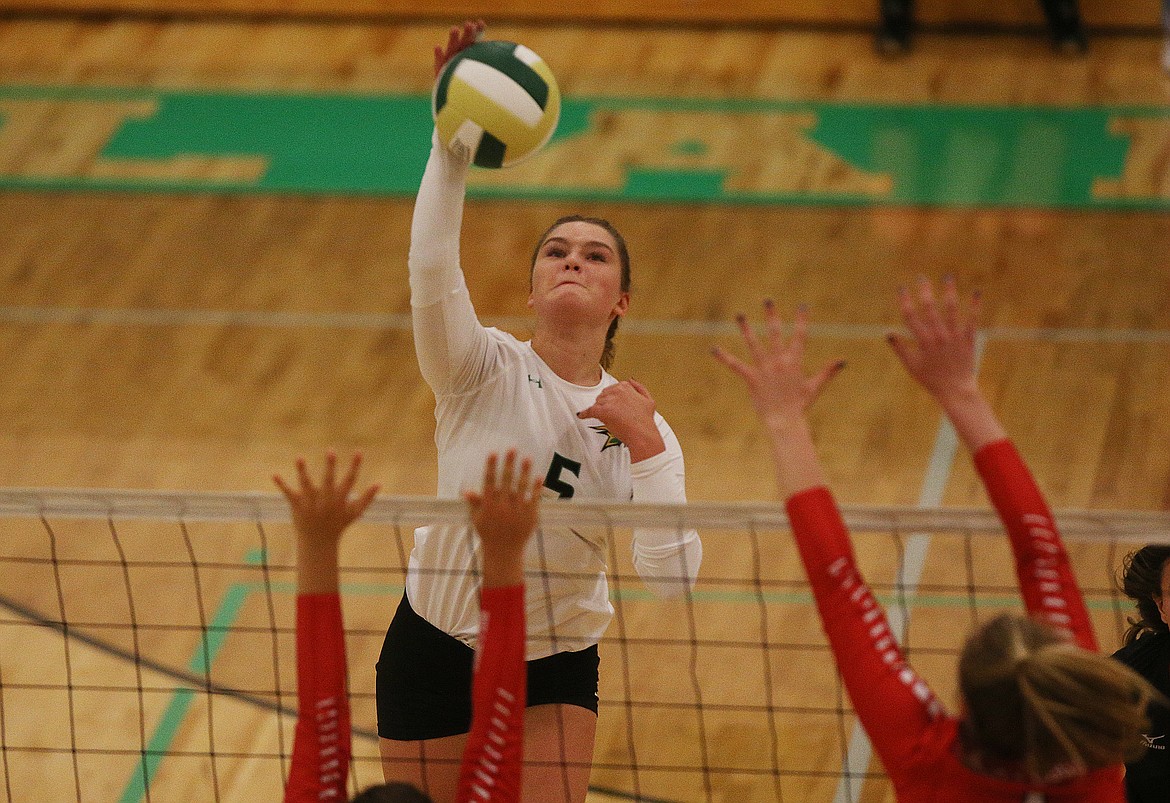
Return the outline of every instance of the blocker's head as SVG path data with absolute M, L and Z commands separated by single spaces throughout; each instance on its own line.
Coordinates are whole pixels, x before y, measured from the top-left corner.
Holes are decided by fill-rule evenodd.
M 1020 767 L 1032 780 L 1043 781 L 1124 762 L 1144 753 L 1143 730 L 1149 725 L 1144 711 L 1154 691 L 1140 676 L 1108 657 L 1082 649 L 1048 626 L 1024 616 L 1002 614 L 982 625 L 969 638 L 960 656 L 959 677 L 965 712 L 964 728 L 972 749 L 987 763 Z

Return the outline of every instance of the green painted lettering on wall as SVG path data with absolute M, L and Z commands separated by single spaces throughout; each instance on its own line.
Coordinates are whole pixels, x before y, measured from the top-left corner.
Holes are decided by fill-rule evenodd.
M 862 104 L 767 101 L 566 97 L 559 129 L 544 152 L 509 170 L 472 170 L 469 193 L 474 197 L 770 204 L 1009 206 L 1052 208 L 1170 208 L 1170 175 L 1158 153 L 1170 135 L 1170 109 L 1105 107 L 1069 108 Z M 0 87 L 0 188 L 412 195 L 417 188 L 430 143 L 429 99 L 425 96 L 164 91 L 50 87 Z

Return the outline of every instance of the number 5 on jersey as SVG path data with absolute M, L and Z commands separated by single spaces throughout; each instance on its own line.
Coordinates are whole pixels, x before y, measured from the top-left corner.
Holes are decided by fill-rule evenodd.
M 566 470 L 575 477 L 580 477 L 581 463 L 567 458 L 555 451 L 544 481 L 544 487 L 556 493 L 560 498 L 565 499 L 571 498 L 575 491 L 574 486 L 561 477 Z

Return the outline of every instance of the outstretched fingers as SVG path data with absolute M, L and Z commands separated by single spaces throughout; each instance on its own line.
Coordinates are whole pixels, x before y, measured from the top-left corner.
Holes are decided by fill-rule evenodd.
M 752 377 L 752 369 L 745 363 L 737 357 L 717 346 L 711 349 L 712 356 L 737 374 L 746 381 Z
M 307 463 L 303 457 L 299 457 L 296 462 L 296 466 L 300 487 L 300 496 L 314 496 L 316 492 L 316 488 L 308 472 Z
M 763 358 L 763 351 L 758 336 L 744 313 L 738 313 L 736 316 L 736 322 L 739 328 L 743 340 L 754 363 L 759 363 Z
M 351 459 L 350 464 L 337 489 L 337 494 L 343 498 L 348 498 L 356 483 L 357 476 L 362 462 L 362 456 L 361 452 L 355 452 Z
M 975 290 L 972 294 L 968 305 L 968 309 L 965 324 L 964 333 L 970 342 L 974 342 L 978 331 L 982 323 L 983 313 L 983 299 L 980 290 Z
M 309 474 L 307 464 L 303 457 L 298 457 L 295 463 L 298 488 L 293 488 L 280 474 L 275 474 L 272 479 L 289 503 L 294 508 L 310 502 L 316 498 L 318 490 Z
M 531 476 L 532 462 L 530 458 L 524 458 L 520 464 L 520 472 L 517 482 L 516 491 L 522 498 L 526 496 Z
M 516 459 L 516 449 L 509 449 L 506 453 L 502 472 L 499 484 L 500 489 L 506 494 L 510 494 L 514 493 L 514 478 Z
M 745 331 L 744 338 L 751 354 L 748 358 L 740 358 L 717 347 L 712 348 L 712 355 L 744 380 L 758 415 L 768 423 L 789 422 L 801 417 L 826 386 L 846 365 L 842 360 L 832 362 L 813 375 L 804 374 L 803 364 L 810 326 L 810 315 L 807 306 L 801 304 L 794 316 L 791 336 L 786 338 L 780 316 L 772 302 L 764 302 L 764 313 L 767 341 L 765 345 Z M 741 332 L 746 328 L 740 319 Z
M 820 372 L 810 378 L 808 382 L 810 404 L 817 399 L 826 385 L 844 368 L 846 364 L 845 360 L 838 360 L 824 367 Z
M 350 521 L 356 521 L 365 511 L 370 505 L 380 490 L 380 486 L 375 484 L 366 489 L 360 496 L 350 502 L 349 507 Z
M 272 478 L 274 482 L 290 504 L 290 505 L 294 504 L 297 498 L 297 494 L 288 486 L 283 478 L 279 474 L 275 474 Z
M 794 317 L 793 335 L 789 345 L 797 362 L 803 359 L 808 339 L 810 323 L 809 307 L 805 304 L 799 304 Z
M 919 315 L 923 320 L 928 333 L 936 339 L 946 338 L 956 331 L 956 325 L 959 314 L 958 296 L 953 277 L 944 277 L 942 284 L 942 294 L 941 305 L 933 283 L 929 277 L 922 275 L 918 277 Z
M 942 341 L 959 334 L 973 338 L 979 326 L 982 315 L 982 297 L 979 291 L 974 291 L 966 304 L 960 295 L 955 277 L 949 274 L 941 280 L 940 294 L 936 295 L 934 286 L 930 279 L 924 276 L 918 277 L 917 299 L 904 287 L 898 289 L 898 306 L 904 321 L 917 341 Z
M 928 318 L 915 300 L 913 295 L 907 287 L 902 286 L 898 288 L 897 297 L 898 307 L 904 322 L 916 341 L 922 342 L 934 339 Z
M 774 349 L 783 342 L 784 337 L 783 326 L 783 322 L 776 309 L 774 302 L 770 299 L 766 299 L 763 303 L 764 311 L 765 330 L 766 330 L 770 347 Z
M 333 493 L 336 489 L 336 471 L 337 455 L 333 450 L 329 450 L 326 455 L 326 461 L 324 477 L 321 490 L 328 494 Z
M 436 78 L 447 63 L 459 50 L 459 39 L 461 34 L 461 30 L 459 26 L 452 26 L 449 30 L 446 47 L 439 45 L 435 47 L 434 72 Z
M 525 502 L 531 504 L 539 504 L 541 493 L 543 486 L 543 478 L 537 476 L 532 481 L 526 492 Z
M 338 483 L 336 452 L 330 450 L 326 455 L 321 482 L 315 483 L 304 458 L 300 456 L 295 462 L 298 481 L 295 485 L 279 474 L 273 475 L 273 481 L 285 497 L 290 507 L 294 524 L 300 534 L 315 537 L 338 537 L 343 530 L 359 518 L 371 504 L 381 487 L 371 484 L 356 496 L 351 496 L 355 487 L 362 459 L 360 453 L 354 454 Z
M 807 311 L 803 306 L 796 314 L 792 341 L 785 342 L 784 325 L 773 301 L 769 299 L 764 302 L 764 316 L 765 340 L 761 340 L 743 312 L 736 314 L 736 321 L 750 358 L 747 362 L 717 346 L 710 349 L 713 356 L 744 379 L 751 379 L 761 365 L 781 354 L 787 349 L 792 349 L 797 360 L 801 357 L 807 336 L 808 319 Z
M 953 275 L 947 274 L 942 281 L 942 321 L 947 328 L 952 331 L 958 331 L 962 323 L 959 297 L 956 280 Z
M 475 42 L 486 28 L 486 23 L 482 20 L 475 20 L 462 23 L 449 29 L 446 47 L 437 44 L 434 49 L 434 73 L 436 78 L 449 60 Z
M 498 461 L 498 454 L 494 453 L 489 454 L 485 462 L 483 482 L 482 485 L 482 494 L 485 495 L 490 493 L 496 489 L 496 477 Z

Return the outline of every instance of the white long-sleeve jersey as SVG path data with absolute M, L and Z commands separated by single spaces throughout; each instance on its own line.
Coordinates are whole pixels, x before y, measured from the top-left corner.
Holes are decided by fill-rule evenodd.
M 486 456 L 515 448 L 545 477 L 546 495 L 577 499 L 685 502 L 684 462 L 678 439 L 657 412 L 654 420 L 666 444 L 666 451 L 631 466 L 629 452 L 595 419 L 579 419 L 576 414 L 592 405 L 600 391 L 618 381 L 604 371 L 600 383 L 584 388 L 557 377 L 528 343 L 478 323 L 459 264 L 459 242 L 467 167 L 436 143 L 428 162 L 414 210 L 409 266 L 415 345 L 422 374 L 436 395 L 439 497 L 452 498 L 481 485 Z M 607 533 L 576 529 L 542 529 L 531 539 L 526 556 L 526 607 L 529 660 L 597 644 L 613 615 L 606 579 Z M 416 529 L 406 588 L 414 609 L 434 626 L 474 647 L 478 624 L 478 539 L 465 528 L 437 526 Z M 697 531 L 634 530 L 633 563 L 646 584 L 659 595 L 679 594 L 694 583 L 703 554 Z

